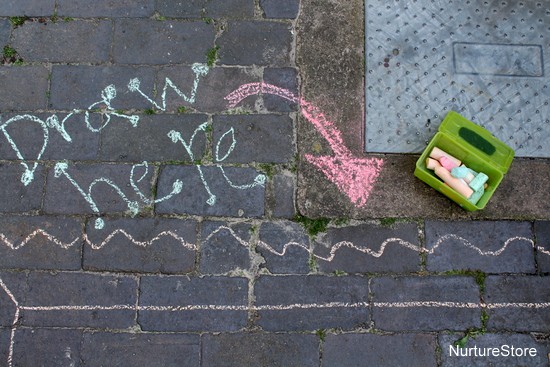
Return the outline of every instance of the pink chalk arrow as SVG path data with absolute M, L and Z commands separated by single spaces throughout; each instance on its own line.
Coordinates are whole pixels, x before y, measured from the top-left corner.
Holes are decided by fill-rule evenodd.
M 287 90 L 276 86 L 264 83 L 249 83 L 241 86 L 225 97 L 231 109 L 248 96 L 260 94 L 269 94 L 278 96 L 299 105 L 301 112 L 304 116 L 328 142 L 334 152 L 334 156 L 314 156 L 310 154 L 305 155 L 306 160 L 315 166 L 349 198 L 354 205 L 360 207 L 365 205 L 382 168 L 384 161 L 378 158 L 362 158 L 354 156 L 344 143 L 341 134 L 332 121 L 328 120 L 318 108 Z

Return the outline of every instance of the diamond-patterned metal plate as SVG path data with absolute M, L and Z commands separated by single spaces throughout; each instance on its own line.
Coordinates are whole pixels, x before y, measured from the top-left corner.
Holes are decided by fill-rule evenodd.
M 448 111 L 453 110 L 485 128 L 516 151 L 516 156 L 533 157 L 550 157 L 550 23 L 550 0 L 366 0 L 366 123 L 365 144 L 367 152 L 419 153 L 424 149 Z

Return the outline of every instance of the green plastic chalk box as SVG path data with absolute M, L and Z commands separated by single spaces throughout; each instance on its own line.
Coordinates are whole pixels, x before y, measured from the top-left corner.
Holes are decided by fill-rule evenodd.
M 477 125 L 452 110 L 447 115 L 439 127 L 438 131 L 422 154 L 416 164 L 414 175 L 458 204 L 467 211 L 476 211 L 484 208 L 508 171 L 514 157 L 514 150 L 498 139 L 485 129 Z M 465 198 L 438 178 L 432 170 L 427 169 L 426 160 L 434 147 L 439 148 L 458 159 L 469 168 L 475 171 L 484 173 L 488 176 L 487 187 L 481 199 L 474 205 Z

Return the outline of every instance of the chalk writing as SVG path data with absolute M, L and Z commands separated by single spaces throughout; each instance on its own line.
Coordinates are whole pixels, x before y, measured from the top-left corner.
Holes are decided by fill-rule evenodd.
M 112 102 L 117 96 L 116 86 L 110 84 L 102 90 L 100 100 L 91 104 L 88 109 L 83 111 L 75 109 L 60 120 L 56 114 L 51 115 L 45 121 L 36 116 L 27 114 L 15 116 L 0 125 L 0 129 L 24 168 L 21 181 L 27 187 L 34 179 L 34 174 L 42 157 L 48 145 L 50 129 L 57 131 L 68 143 L 72 143 L 72 138 L 65 128 L 65 123 L 72 117 L 83 114 L 86 128 L 91 131 L 96 133 L 100 132 L 107 127 L 113 116 L 128 120 L 134 128 L 138 126 L 139 120 L 139 115 L 127 115 L 117 111 L 112 107 Z M 54 178 L 65 177 L 81 195 L 96 215 L 100 216 L 100 210 L 97 203 L 92 194 L 93 188 L 100 183 L 109 186 L 117 193 L 127 206 L 131 217 L 135 216 L 140 211 L 140 202 L 150 205 L 167 200 L 180 193 L 183 189 L 183 182 L 178 179 L 173 183 L 171 192 L 162 198 L 151 198 L 143 193 L 138 187 L 138 183 L 144 179 L 148 172 L 148 163 L 145 161 L 132 167 L 129 179 L 130 185 L 138 196 L 140 201 L 130 200 L 127 195 L 120 187 L 107 177 L 100 177 L 96 179 L 85 189 L 70 175 L 68 163 L 63 161 L 55 164 L 54 171 Z M 161 102 L 157 103 L 140 89 L 141 83 L 138 78 L 131 79 L 127 86 L 129 91 L 140 94 L 156 108 L 165 112 L 167 105 L 167 94 L 170 89 L 186 102 L 191 104 L 195 103 L 200 79 L 209 73 L 209 66 L 196 63 L 191 68 L 195 76 L 191 90 L 188 94 L 181 91 L 169 78 L 165 78 L 165 82 L 161 96 Z M 8 131 L 8 127 L 20 121 L 30 121 L 38 124 L 42 130 L 43 138 L 43 143 L 32 164 L 27 162 L 32 159 L 26 157 Z M 243 190 L 265 185 L 266 175 L 258 174 L 251 183 L 239 185 L 234 183 L 227 175 L 221 164 L 231 155 L 237 144 L 235 137 L 234 128 L 230 129 L 224 133 L 216 144 L 214 154 L 217 162 L 216 167 L 220 169 L 222 175 L 229 186 L 235 189 Z M 183 138 L 181 132 L 173 130 L 169 132 L 167 137 L 174 143 L 181 143 L 190 160 L 195 162 L 196 158 L 193 152 L 193 146 L 196 136 L 200 133 L 207 134 L 208 122 L 204 122 L 196 128 L 188 142 Z M 199 176 L 204 187 L 208 194 L 207 204 L 211 206 L 216 203 L 217 197 L 212 191 L 204 175 L 201 164 L 195 164 Z M 100 110 L 102 118 L 100 124 L 96 126 L 91 120 L 90 112 Z M 102 218 L 97 218 L 95 224 L 96 229 L 104 228 L 104 222 Z M 229 140 L 228 148 L 225 152 L 221 152 L 221 145 Z M 142 170 L 141 176 L 136 178 L 136 170 Z
M 363 158 L 357 157 L 345 146 L 340 132 L 332 121 L 328 119 L 319 109 L 303 99 L 296 96 L 290 91 L 276 86 L 264 83 L 249 83 L 241 86 L 225 97 L 230 107 L 234 107 L 248 96 L 259 94 L 270 94 L 278 96 L 300 106 L 300 111 L 305 117 L 327 141 L 334 152 L 334 156 L 316 156 L 306 153 L 305 158 L 318 169 L 343 192 L 348 196 L 352 203 L 359 207 L 365 205 L 383 166 L 384 160 L 377 158 Z

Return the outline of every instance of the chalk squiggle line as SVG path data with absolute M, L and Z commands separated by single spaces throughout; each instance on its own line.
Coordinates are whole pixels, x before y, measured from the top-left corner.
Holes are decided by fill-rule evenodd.
M 283 257 L 291 246 L 301 248 L 317 259 L 331 262 L 341 248 L 350 248 L 376 258 L 381 257 L 389 244 L 395 243 L 418 253 L 433 254 L 443 244 L 451 240 L 456 240 L 464 246 L 474 250 L 481 256 L 500 256 L 512 242 L 518 241 L 527 243 L 536 250 L 543 254 L 550 256 L 550 251 L 541 246 L 536 246 L 532 240 L 526 237 L 517 236 L 507 239 L 501 248 L 496 251 L 484 251 L 467 240 L 455 234 L 448 234 L 441 237 L 431 249 L 421 247 L 399 238 L 387 238 L 380 246 L 378 251 L 356 245 L 348 241 L 341 241 L 332 245 L 328 256 L 321 256 L 304 244 L 296 242 L 289 242 L 284 245 L 281 251 L 277 251 L 273 246 L 261 240 L 257 241 L 257 246 L 263 248 L 276 255 Z M 194 244 L 188 242 L 174 232 L 169 230 L 161 232 L 156 236 L 147 241 L 140 241 L 124 230 L 119 228 L 113 231 L 101 242 L 95 243 L 89 239 L 88 235 L 84 234 L 70 242 L 64 242 L 42 229 L 36 229 L 16 245 L 8 239 L 5 234 L 0 233 L 0 241 L 13 250 L 21 249 L 38 236 L 42 236 L 53 243 L 65 249 L 72 247 L 81 239 L 95 250 L 99 250 L 111 242 L 115 236 L 122 235 L 135 245 L 142 247 L 149 247 L 164 237 L 172 237 L 185 248 L 192 251 L 197 251 L 198 247 Z M 240 237 L 231 227 L 221 225 L 205 238 L 206 242 L 221 231 L 228 231 L 239 244 L 245 247 L 251 248 L 253 244 Z

